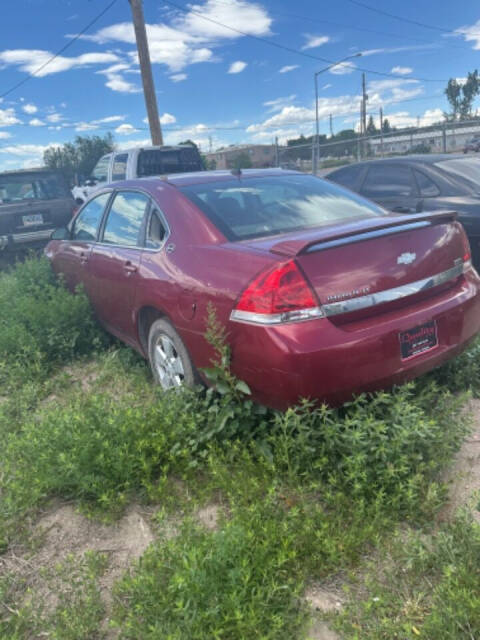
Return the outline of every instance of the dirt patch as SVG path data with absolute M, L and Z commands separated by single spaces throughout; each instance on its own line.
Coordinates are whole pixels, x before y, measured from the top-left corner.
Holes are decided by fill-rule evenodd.
M 340 585 L 334 584 L 324 584 L 312 583 L 305 589 L 304 598 L 312 611 L 312 619 L 308 628 L 306 636 L 306 640 L 340 640 L 338 634 L 330 629 L 325 621 L 321 619 L 321 614 L 332 612 L 340 610 L 344 603 L 344 597 L 341 591 Z
M 101 524 L 80 514 L 70 504 L 61 504 L 49 510 L 36 524 L 35 533 L 40 536 L 42 543 L 36 552 L 27 554 L 11 551 L 0 557 L 0 573 L 12 573 L 24 579 L 36 597 L 40 597 L 48 609 L 52 610 L 56 606 L 58 596 L 49 592 L 48 583 L 41 577 L 44 570 L 53 570 L 57 564 L 64 562 L 69 554 L 79 558 L 88 550 L 106 554 L 108 561 L 106 571 L 99 580 L 99 585 L 108 613 L 111 605 L 111 592 L 114 582 L 139 558 L 154 539 L 153 534 L 148 522 L 148 514 L 137 505 L 131 505 L 120 520 L 112 524 Z
M 203 526 L 208 529 L 212 531 L 218 530 L 218 522 L 220 515 L 220 506 L 215 504 L 211 504 L 199 509 L 195 514 L 196 520 Z
M 470 401 L 470 409 L 473 415 L 474 425 L 473 431 L 466 439 L 455 457 L 452 465 L 445 474 L 443 479 L 450 484 L 448 503 L 442 510 L 439 516 L 440 521 L 450 519 L 461 506 L 474 506 L 473 513 L 476 520 L 480 523 L 480 513 L 476 507 L 474 494 L 480 491 L 480 400 L 475 399 Z

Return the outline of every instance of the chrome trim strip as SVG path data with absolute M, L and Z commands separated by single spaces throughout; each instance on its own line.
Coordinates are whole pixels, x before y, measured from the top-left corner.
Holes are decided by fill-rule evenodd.
M 343 301 L 331 303 L 322 306 L 323 311 L 327 317 L 356 311 L 404 298 L 440 285 L 452 279 L 459 277 L 465 271 L 463 262 L 445 271 L 430 277 L 408 284 L 371 294 Z
M 311 308 L 276 314 L 267 314 L 238 310 L 234 309 L 231 313 L 230 320 L 252 324 L 269 325 L 275 325 L 316 319 L 325 317 L 322 308 L 318 307 Z
M 397 226 L 389 227 L 366 232 L 362 232 L 352 235 L 325 242 L 319 242 L 308 247 L 304 253 L 309 253 L 328 249 L 371 239 L 424 227 L 431 226 L 431 221 L 418 221 Z
M 50 229 L 31 232 L 12 234 L 6 235 L 0 237 L 0 249 L 4 248 L 8 245 L 9 237 L 14 244 L 19 244 L 27 242 L 33 242 L 37 240 L 42 240 L 49 239 L 55 228 L 48 228 Z

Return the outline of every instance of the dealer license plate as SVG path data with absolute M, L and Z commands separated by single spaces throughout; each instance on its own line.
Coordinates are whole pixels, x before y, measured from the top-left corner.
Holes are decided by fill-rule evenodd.
M 28 214 L 30 215 L 26 215 L 22 216 L 23 225 L 26 226 L 30 226 L 43 224 L 43 215 L 41 214 Z
M 399 334 L 401 353 L 402 359 L 407 359 L 426 352 L 438 346 L 437 329 L 435 321 L 429 321 Z

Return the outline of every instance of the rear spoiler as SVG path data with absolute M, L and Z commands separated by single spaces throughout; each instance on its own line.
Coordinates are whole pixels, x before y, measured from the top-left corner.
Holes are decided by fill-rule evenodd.
M 273 245 L 269 250 L 274 253 L 292 257 L 298 255 L 319 251 L 393 234 L 447 222 L 451 222 L 457 219 L 457 211 L 441 211 L 424 213 L 386 217 L 366 219 L 340 227 L 337 225 L 314 231 L 305 232 L 293 238 L 283 240 Z

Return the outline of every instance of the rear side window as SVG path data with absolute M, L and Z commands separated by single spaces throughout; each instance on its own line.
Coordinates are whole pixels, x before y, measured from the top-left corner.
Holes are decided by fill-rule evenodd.
M 334 172 L 329 176 L 327 178 L 342 185 L 346 187 L 354 190 L 364 169 L 364 166 L 351 166 L 353 167 L 344 168 Z
M 141 151 L 138 157 L 137 174 L 140 177 L 176 173 L 197 171 L 201 170 L 201 159 L 198 152 L 193 147 L 181 149 L 153 149 Z
M 85 241 L 95 241 L 97 236 L 98 229 L 103 215 L 104 209 L 110 197 L 110 193 L 105 193 L 96 197 L 85 205 L 75 220 L 72 235 L 72 240 Z
M 374 199 L 380 199 L 388 197 L 409 196 L 413 194 L 413 180 L 410 168 L 406 166 L 396 165 L 378 165 L 369 167 L 367 175 L 360 192 L 367 197 Z
M 147 195 L 136 192 L 119 192 L 116 195 L 109 211 L 104 230 L 103 239 L 104 243 L 127 246 L 137 246 L 140 239 L 140 233 L 145 215 L 150 201 Z
M 436 184 L 427 176 L 423 173 L 414 169 L 414 172 L 417 183 L 421 197 L 434 197 L 439 195 L 440 191 Z
M 229 240 L 238 240 L 266 236 L 311 228 L 334 223 L 353 218 L 366 218 L 387 215 L 384 210 L 335 184 L 307 175 L 292 175 L 255 178 L 240 178 L 232 180 L 191 185 L 179 189 L 204 212 Z
M 54 173 L 43 172 L 38 174 L 32 173 L 6 174 L 0 177 L 0 203 L 9 203 L 35 199 L 46 200 L 71 197 L 68 191 L 63 177 Z
M 112 176 L 112 181 L 124 180 L 126 178 L 126 174 L 128 154 L 124 153 L 125 154 L 117 154 L 114 158 Z

